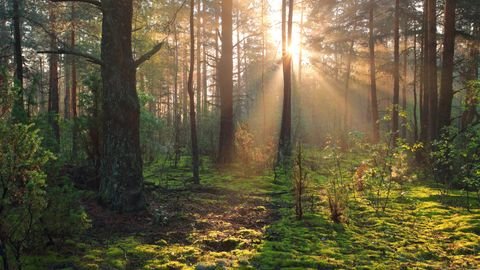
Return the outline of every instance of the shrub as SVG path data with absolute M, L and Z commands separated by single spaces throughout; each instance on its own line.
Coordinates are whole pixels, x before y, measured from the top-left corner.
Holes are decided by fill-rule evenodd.
M 364 193 L 367 199 L 376 212 L 385 211 L 389 203 L 395 192 L 399 191 L 403 184 L 410 180 L 412 176 L 409 171 L 408 152 L 416 151 L 421 146 L 420 144 L 410 145 L 399 139 L 394 145 L 392 136 L 390 142 L 384 142 L 373 145 L 367 145 L 366 148 L 369 157 L 363 163 L 366 168 L 361 179 L 364 186 Z
M 326 190 L 330 215 L 331 220 L 337 223 L 341 223 L 347 221 L 346 213 L 348 209 L 350 194 L 350 184 L 349 177 L 347 177 L 347 173 L 342 167 L 342 161 L 345 159 L 341 153 L 342 148 L 340 147 L 341 143 L 336 143 L 331 140 L 328 140 L 324 149 L 323 148 L 325 164 L 329 169 L 329 174 L 327 180 Z
M 247 124 L 243 123 L 237 125 L 235 136 L 235 148 L 237 157 L 239 161 L 247 165 L 253 166 L 257 168 L 268 168 L 273 165 L 275 148 L 274 145 L 273 140 L 269 140 L 266 144 L 261 145 L 256 141 L 254 136 L 251 132 Z
M 294 194 L 295 206 L 295 213 L 298 220 L 303 218 L 304 209 L 303 202 L 305 199 L 308 181 L 308 173 L 305 167 L 304 163 L 304 159 L 303 148 L 301 144 L 298 144 L 295 158 L 294 162 L 293 179 Z
M 43 211 L 47 204 L 45 193 L 46 181 L 46 175 L 43 170 L 46 163 L 50 160 L 54 158 L 53 154 L 45 150 L 41 146 L 41 139 L 38 134 L 38 130 L 34 130 L 32 125 L 25 125 L 19 124 L 13 125 L 0 122 L 0 236 L 0 240 L 5 254 L 11 254 L 15 257 L 16 265 L 20 264 L 20 256 L 22 251 L 31 239 L 34 227 L 38 225 Z M 4 253 L 3 261 L 7 261 L 7 257 Z

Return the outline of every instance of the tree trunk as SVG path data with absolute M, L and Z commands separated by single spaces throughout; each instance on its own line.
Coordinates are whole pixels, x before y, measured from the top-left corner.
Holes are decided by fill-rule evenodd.
M 201 100 L 202 88 L 202 83 L 201 79 L 202 77 L 201 54 L 201 49 L 202 45 L 200 37 L 201 31 L 201 15 L 200 17 L 201 9 L 201 1 L 197 0 L 197 11 L 196 18 L 197 16 L 196 38 L 197 36 L 196 48 L 197 62 L 196 60 L 197 65 L 196 80 L 196 92 L 197 90 L 196 97 L 196 117 L 197 115 L 199 120 L 200 119 L 200 115 L 202 102 Z
M 190 111 L 190 124 L 191 134 L 192 156 L 192 161 L 193 179 L 195 184 L 200 184 L 199 169 L 199 158 L 197 138 L 196 121 L 195 104 L 193 84 L 193 77 L 195 65 L 195 44 L 194 7 L 195 1 L 191 0 L 190 3 L 191 6 L 190 11 L 190 62 L 188 81 L 189 107 Z M 200 103 L 199 97 L 196 101 Z M 198 59 L 201 56 L 197 55 Z M 198 88 L 197 91 L 201 91 Z M 197 47 L 197 52 L 199 51 Z
M 418 142 L 419 137 L 418 136 L 418 121 L 417 110 L 418 106 L 417 91 L 417 80 L 418 76 L 417 75 L 418 71 L 417 64 L 417 35 L 415 32 L 414 37 L 413 45 L 414 61 L 413 82 L 413 96 L 414 100 L 413 109 L 413 120 L 414 138 L 414 142 Z M 416 33 L 416 29 L 415 27 L 415 31 Z
M 140 148 L 139 135 L 139 121 L 140 107 L 136 89 L 136 69 L 132 53 L 132 15 L 133 11 L 132 0 L 102 0 L 102 6 L 103 14 L 101 52 L 103 64 L 101 69 L 103 85 L 102 94 L 102 125 L 101 167 L 100 200 L 115 211 L 135 211 L 145 208 L 145 200 L 143 192 L 143 180 L 142 169 L 143 165 Z
M 70 105 L 71 99 L 70 95 L 71 91 L 70 81 L 71 77 L 71 66 L 69 66 L 72 56 L 68 55 L 64 55 L 64 72 L 65 70 L 64 77 L 64 85 L 65 93 L 63 102 L 64 104 L 64 109 L 63 116 L 64 114 L 64 119 L 70 119 L 71 115 L 71 110 Z
M 178 99 L 178 73 L 179 57 L 178 40 L 177 27 L 176 22 L 173 27 L 174 35 L 174 45 L 175 43 L 174 60 L 174 96 L 173 100 L 174 120 L 174 153 L 175 151 L 174 165 L 175 169 L 177 167 L 181 152 L 180 145 L 180 126 L 181 118 L 178 109 L 179 104 Z
M 24 106 L 24 99 L 23 94 L 24 90 L 23 79 L 23 67 L 22 44 L 21 26 L 20 5 L 20 0 L 12 0 L 13 15 L 12 19 L 14 36 L 14 51 L 15 73 L 15 84 L 17 88 L 17 91 L 12 110 L 12 116 L 14 121 L 21 122 L 26 121 L 26 114 Z
M 232 25 L 232 0 L 224 0 L 222 3 L 222 51 L 220 63 L 221 67 L 219 71 L 220 75 L 219 81 L 220 85 L 221 112 L 218 162 L 221 164 L 226 164 L 231 162 L 233 157 L 233 138 L 234 134 L 233 119 L 233 62 Z
M 399 129 L 399 103 L 400 71 L 400 67 L 399 44 L 399 14 L 400 4 L 399 0 L 395 0 L 394 36 L 394 86 L 393 94 L 392 123 L 392 131 L 393 141 L 395 144 L 398 137 Z
M 71 108 L 73 122 L 72 139 L 72 156 L 76 158 L 77 152 L 77 134 L 78 130 L 77 125 L 77 77 L 76 58 L 72 56 L 71 61 L 71 100 L 70 104 Z M 76 46 L 75 17 L 75 3 L 72 3 L 71 9 L 72 19 L 72 25 L 70 45 L 73 50 Z
M 281 165 L 288 160 L 291 155 L 291 108 L 292 88 L 291 75 L 292 71 L 291 54 L 289 50 L 291 46 L 292 22 L 293 14 L 293 0 L 289 0 L 288 22 L 286 16 L 287 0 L 282 0 L 282 52 L 283 74 L 284 90 L 282 116 L 277 163 L 277 165 Z M 287 24 L 288 26 L 288 34 L 287 31 Z
M 375 47 L 374 24 L 374 1 L 370 0 L 369 21 L 369 48 L 370 70 L 370 77 L 371 91 L 370 95 L 371 107 L 372 134 L 372 140 L 375 144 L 378 142 L 380 137 L 379 130 L 379 119 L 377 98 L 376 81 L 376 75 L 375 52 Z
M 404 30 L 403 49 L 404 47 L 403 56 L 403 80 L 401 96 L 401 103 L 402 111 L 405 112 L 407 111 L 407 96 L 408 76 L 407 72 L 408 64 L 408 57 L 409 53 L 408 44 L 408 19 L 406 16 L 404 19 Z M 401 138 L 406 139 L 407 137 L 407 117 L 402 117 L 401 119 L 400 134 Z
M 453 82 L 454 60 L 455 32 L 455 18 L 456 0 L 446 0 L 445 7 L 444 37 L 443 44 L 443 57 L 441 79 L 441 84 L 439 102 L 439 110 L 438 112 L 439 126 L 440 131 L 444 127 L 449 126 L 451 121 L 451 112 L 453 96 Z

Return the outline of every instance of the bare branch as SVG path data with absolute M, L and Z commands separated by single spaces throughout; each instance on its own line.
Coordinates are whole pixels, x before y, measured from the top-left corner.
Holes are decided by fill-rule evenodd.
M 165 40 L 156 45 L 149 51 L 140 57 L 139 59 L 135 60 L 135 67 L 137 68 L 146 61 L 148 60 L 160 50 L 163 46 L 165 42 Z
M 100 8 L 102 7 L 102 5 L 100 1 L 94 0 L 49 0 L 52 2 L 79 2 L 91 4 L 96 6 Z
M 90 62 L 101 66 L 103 63 L 101 60 L 94 56 L 87 53 L 84 53 L 72 50 L 59 49 L 57 50 L 51 50 L 41 51 L 37 51 L 37 53 L 42 54 L 67 54 L 82 57 L 86 59 Z
M 161 42 L 156 45 L 149 51 L 136 60 L 135 61 L 135 67 L 137 68 L 146 61 L 150 59 L 153 56 L 162 48 L 165 43 L 167 38 L 169 35 L 171 31 L 170 26 L 175 23 L 176 23 L 177 16 L 181 9 L 185 6 L 186 0 L 184 0 L 180 6 L 175 11 L 173 16 L 166 26 L 167 30 L 167 35 Z

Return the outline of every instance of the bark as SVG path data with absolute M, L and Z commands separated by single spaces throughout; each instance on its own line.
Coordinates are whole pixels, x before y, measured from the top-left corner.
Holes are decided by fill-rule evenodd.
M 197 0 L 197 17 L 196 38 L 197 38 L 196 43 L 196 57 L 197 55 L 196 62 L 197 67 L 196 78 L 196 92 L 197 90 L 196 97 L 196 103 L 197 101 L 196 107 L 196 111 L 198 115 L 200 113 L 201 109 L 202 101 L 201 103 L 202 85 L 201 79 L 202 74 L 201 61 L 201 49 L 202 45 L 200 37 L 201 31 L 201 19 L 200 15 L 201 11 L 201 1 Z
M 417 112 L 418 108 L 417 89 L 417 75 L 418 71 L 417 64 L 417 35 L 415 32 L 414 37 L 413 46 L 414 58 L 414 62 L 413 83 L 413 96 L 414 100 L 413 109 L 413 121 L 414 137 L 414 141 L 417 142 L 419 138 L 418 135 L 418 117 Z
M 71 68 L 69 65 L 71 61 L 72 56 L 65 55 L 64 58 L 64 72 L 65 70 L 64 77 L 64 87 L 65 93 L 63 102 L 64 104 L 64 119 L 70 119 L 71 116 L 70 111 L 71 113 L 70 103 L 71 99 L 70 95 L 71 91 L 70 81 L 71 77 Z
M 400 0 L 395 0 L 395 7 L 394 30 L 394 75 L 393 73 L 394 78 L 393 101 L 392 106 L 393 104 L 392 113 L 392 130 L 391 130 L 393 138 L 393 143 L 395 144 L 399 134 L 399 104 L 400 70 L 399 43 L 399 10 Z
M 456 0 L 446 0 L 445 7 L 444 37 L 443 44 L 443 57 L 441 78 L 441 82 L 439 102 L 439 110 L 438 112 L 439 126 L 440 132 L 443 127 L 449 126 L 451 122 L 451 112 L 453 96 L 454 96 L 453 89 L 454 54 L 455 38 L 455 18 Z
M 12 19 L 14 39 L 14 51 L 15 73 L 15 84 L 17 87 L 17 95 L 16 95 L 12 110 L 12 116 L 15 121 L 26 121 L 26 114 L 24 106 L 24 99 L 23 95 L 24 91 L 23 79 L 23 63 L 22 42 L 21 25 L 20 0 L 12 0 L 13 15 Z
M 404 27 L 403 49 L 404 47 L 403 56 L 403 80 L 401 96 L 401 107 L 403 112 L 407 112 L 407 96 L 408 76 L 407 72 L 408 64 L 408 57 L 409 53 L 408 44 L 408 18 L 404 18 Z M 407 117 L 402 117 L 401 119 L 400 134 L 401 138 L 407 139 Z
M 101 201 L 113 210 L 128 212 L 140 210 L 145 208 L 144 188 L 142 171 L 143 165 L 140 148 L 139 135 L 139 121 L 140 107 L 136 89 L 136 66 L 132 54 L 132 15 L 133 11 L 132 0 L 102 0 L 102 6 L 103 14 L 101 52 L 103 64 L 101 69 L 103 86 L 101 95 L 102 105 L 102 124 L 101 161 L 100 171 L 101 179 L 99 195 Z
M 197 138 L 196 121 L 195 104 L 193 84 L 193 77 L 195 65 L 195 44 L 194 7 L 195 1 L 191 0 L 190 3 L 191 7 L 190 12 L 190 64 L 188 80 L 189 107 L 190 111 L 190 120 L 192 155 L 192 165 L 193 179 L 195 184 L 200 184 L 199 169 L 199 158 Z M 197 102 L 200 102 L 200 99 L 197 99 Z M 197 57 L 201 57 L 198 54 Z M 198 88 L 197 91 L 201 91 Z
M 292 88 L 291 74 L 292 70 L 291 54 L 288 50 L 291 46 L 292 25 L 293 11 L 293 0 L 289 0 L 288 11 L 288 22 L 286 18 L 286 8 L 287 10 L 286 0 L 282 0 L 282 54 L 284 91 L 283 92 L 283 98 L 282 117 L 277 161 L 277 165 L 281 165 L 288 160 L 291 155 L 291 110 Z
M 76 158 L 77 152 L 77 139 L 78 133 L 77 135 L 78 130 L 77 125 L 77 77 L 76 58 L 72 56 L 71 61 L 71 101 L 70 103 L 73 122 L 72 139 L 72 156 Z M 72 19 L 72 28 L 70 38 L 70 45 L 73 51 L 76 47 L 75 16 L 75 3 L 72 3 L 71 9 Z
M 180 126 L 181 118 L 178 109 L 179 104 L 178 99 L 178 73 L 179 57 L 178 42 L 177 27 L 174 23 L 174 44 L 175 42 L 174 60 L 175 64 L 174 69 L 174 95 L 173 99 L 174 121 L 174 149 L 175 153 L 174 164 L 175 169 L 177 167 L 181 152 L 180 145 Z
M 260 0 L 262 1 L 261 8 L 261 21 L 262 43 L 262 50 L 261 71 L 261 83 L 262 105 L 262 128 L 263 134 L 262 139 L 265 140 L 266 138 L 266 114 L 265 93 L 265 60 L 266 56 L 265 53 L 266 48 L 265 45 L 265 0 Z
M 232 28 L 232 0 L 224 0 L 222 3 L 222 26 L 222 43 L 221 47 L 222 53 L 220 62 L 221 68 L 219 71 L 219 75 L 221 107 L 221 111 L 219 145 L 219 151 L 218 162 L 221 164 L 226 164 L 231 162 L 233 157 L 233 138 L 234 134 L 233 119 L 233 59 Z
M 370 85 L 371 83 L 370 90 L 371 111 L 372 131 L 372 141 L 376 144 L 379 140 L 380 135 L 379 132 L 379 119 L 377 98 L 376 79 L 375 49 L 374 23 L 374 1 L 370 0 L 369 21 L 369 45 L 370 79 Z

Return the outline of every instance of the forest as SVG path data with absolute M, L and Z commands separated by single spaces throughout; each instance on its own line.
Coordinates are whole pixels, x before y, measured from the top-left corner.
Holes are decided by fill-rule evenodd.
M 480 0 L 53 0 L 0 0 L 0 270 L 59 270 L 164 269 L 169 270 L 276 269 L 480 269 Z

